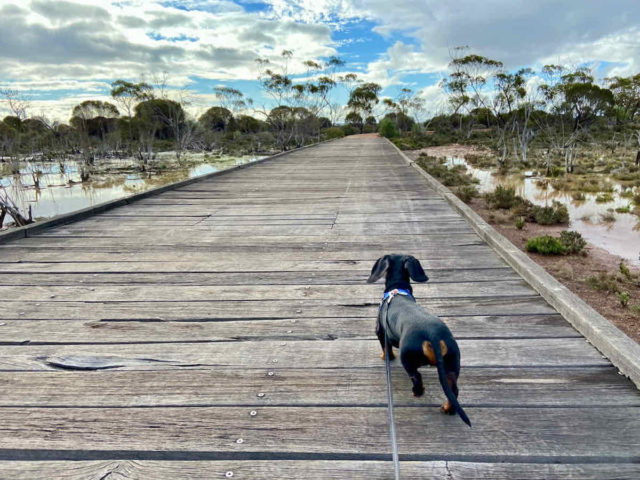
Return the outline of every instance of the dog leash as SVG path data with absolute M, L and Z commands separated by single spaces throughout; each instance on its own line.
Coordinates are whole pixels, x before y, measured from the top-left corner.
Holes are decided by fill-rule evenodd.
M 388 417 L 392 450 L 392 455 L 394 467 L 395 480 L 400 480 L 400 471 L 398 450 L 396 438 L 393 404 L 392 386 L 391 379 L 390 350 L 389 343 L 387 339 L 387 332 L 389 327 L 388 322 L 388 311 L 390 303 L 396 294 L 406 295 L 411 297 L 410 293 L 404 290 L 395 290 L 385 293 L 380 308 L 380 314 L 383 315 L 384 321 L 385 360 L 386 370 L 387 397 L 388 405 Z

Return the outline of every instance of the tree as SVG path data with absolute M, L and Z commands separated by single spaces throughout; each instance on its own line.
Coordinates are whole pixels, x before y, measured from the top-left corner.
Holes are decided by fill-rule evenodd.
M 362 134 L 362 116 L 371 116 L 373 109 L 379 102 L 378 94 L 381 90 L 381 86 L 375 83 L 364 83 L 353 89 L 350 95 L 347 105 L 350 110 L 350 113 L 346 119 L 350 117 L 354 120 L 356 116 L 360 118 L 360 130 Z M 353 124 L 354 123 L 353 122 L 346 121 Z
M 203 114 L 199 117 L 198 121 L 204 130 L 211 131 L 222 132 L 226 131 L 228 125 L 233 116 L 232 112 L 226 108 L 218 106 L 215 106 L 210 108 Z
M 139 102 L 153 98 L 153 88 L 149 84 L 144 82 L 134 83 L 119 79 L 112 83 L 111 96 L 126 112 L 128 120 L 127 122 L 129 135 L 129 150 L 132 150 L 133 134 L 132 121 L 133 109 Z
M 449 101 L 455 115 L 464 111 L 468 114 L 475 108 L 482 107 L 489 108 L 484 88 L 490 78 L 504 67 L 502 62 L 475 54 L 468 54 L 468 47 L 457 47 L 453 50 L 451 62 L 449 64 L 452 73 L 440 83 L 449 96 Z M 465 136 L 470 137 L 474 122 L 470 122 Z M 462 116 L 459 116 L 459 130 L 462 130 Z
M 93 147 L 92 138 L 100 140 L 104 140 L 106 134 L 112 131 L 115 127 L 116 123 L 115 119 L 119 116 L 119 112 L 115 105 L 110 103 L 97 100 L 87 100 L 73 107 L 70 123 L 80 135 L 80 143 L 86 164 L 90 165 L 94 163 L 95 159 L 95 152 Z
M 594 79 L 588 69 L 582 67 L 569 71 L 558 65 L 547 65 L 543 69 L 548 81 L 539 87 L 542 94 L 552 115 L 543 117 L 547 123 L 544 127 L 545 132 L 553 147 L 559 148 L 564 152 L 565 168 L 568 173 L 573 172 L 573 160 L 577 143 L 584 137 L 595 120 L 613 106 L 614 97 L 612 92 L 595 84 Z
M 614 102 L 615 106 L 614 110 L 616 121 L 624 127 L 631 130 L 637 142 L 637 151 L 634 162 L 636 166 L 640 166 L 640 73 L 629 77 L 614 77 L 606 80 L 610 83 L 608 86 L 614 97 Z

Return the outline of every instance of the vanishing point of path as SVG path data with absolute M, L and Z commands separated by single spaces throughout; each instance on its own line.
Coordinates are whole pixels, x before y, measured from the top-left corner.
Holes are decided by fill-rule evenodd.
M 82 478 L 199 479 L 388 479 L 393 475 L 388 434 L 384 366 L 373 330 L 383 284 L 365 284 L 373 262 L 384 253 L 411 253 L 419 259 L 432 281 L 414 288 L 419 303 L 447 321 L 462 351 L 461 400 L 474 425 L 471 430 L 458 418 L 438 413 L 443 397 L 433 369 L 425 370 L 426 396 L 413 399 L 408 378 L 396 360 L 393 375 L 397 435 L 403 479 L 566 479 L 640 479 L 640 393 L 477 236 L 464 220 L 417 175 L 384 139 L 356 136 L 310 148 L 170 191 L 73 223 L 0 245 L 0 479 Z

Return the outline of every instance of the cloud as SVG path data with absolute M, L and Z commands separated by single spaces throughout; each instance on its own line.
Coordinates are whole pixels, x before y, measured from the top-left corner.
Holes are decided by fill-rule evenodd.
M 256 80 L 255 59 L 262 56 L 276 62 L 280 52 L 285 49 L 294 51 L 291 67 L 293 73 L 304 73 L 303 61 L 336 54 L 329 26 L 294 23 L 289 20 L 276 20 L 245 12 L 242 6 L 226 1 L 197 1 L 177 2 L 140 0 L 96 2 L 92 0 L 50 2 L 43 0 L 5 0 L 0 12 L 0 78 L 14 82 L 29 82 L 33 85 L 71 78 L 78 82 L 110 82 L 118 78 L 135 80 L 161 72 L 167 72 L 168 86 L 183 87 L 197 77 L 222 80 Z

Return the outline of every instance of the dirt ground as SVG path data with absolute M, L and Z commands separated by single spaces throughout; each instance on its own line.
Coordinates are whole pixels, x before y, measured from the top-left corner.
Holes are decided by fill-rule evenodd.
M 584 255 L 549 256 L 526 252 L 525 245 L 528 238 L 540 235 L 548 235 L 559 236 L 560 232 L 568 228 L 564 226 L 545 226 L 527 222 L 522 230 L 518 230 L 508 211 L 492 210 L 487 209 L 482 198 L 475 198 L 469 205 L 498 231 L 526 253 L 537 263 L 543 267 L 558 280 L 635 341 L 640 343 L 640 317 L 627 308 L 623 307 L 615 294 L 596 290 L 586 283 L 586 279 L 591 276 L 597 276 L 600 272 L 611 273 L 619 272 L 619 265 L 622 259 L 587 243 Z M 640 303 L 640 286 L 628 286 L 624 287 L 631 295 L 631 303 Z

